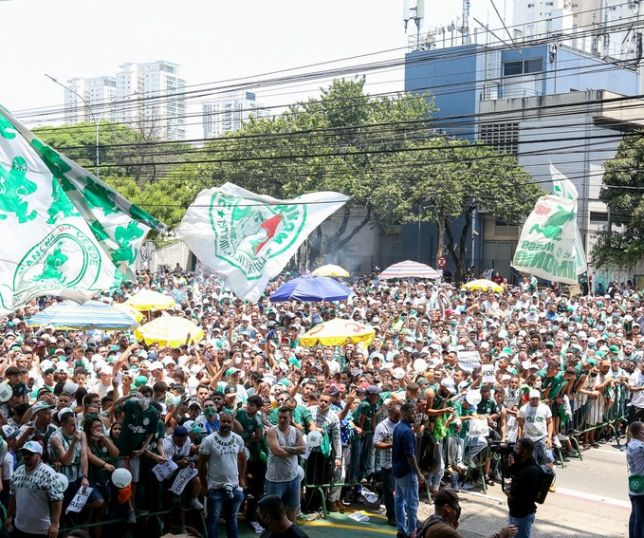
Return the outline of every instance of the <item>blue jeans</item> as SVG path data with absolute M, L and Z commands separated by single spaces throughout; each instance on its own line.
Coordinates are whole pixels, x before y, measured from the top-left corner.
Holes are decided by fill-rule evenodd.
M 370 451 L 372 444 L 373 436 L 373 432 L 369 432 L 362 436 L 356 435 L 351 443 L 351 458 L 349 480 L 351 482 L 356 482 L 368 476 L 372 471 L 370 457 Z
M 224 489 L 209 489 L 207 500 L 207 526 L 208 538 L 218 538 L 218 530 L 219 520 L 222 515 L 226 523 L 226 531 L 228 538 L 238 538 L 238 530 L 237 515 L 244 498 L 243 492 L 240 487 L 233 490 L 233 496 L 231 499 Z
M 644 495 L 629 495 L 631 501 L 632 509 L 629 521 L 629 538 L 644 538 Z
M 536 513 L 533 513 L 523 517 L 515 517 L 509 516 L 508 520 L 510 524 L 514 525 L 518 528 L 518 532 L 515 538 L 530 538 L 531 534 L 531 529 L 534 523 Z
M 410 536 L 417 526 L 417 514 L 419 503 L 419 486 L 418 475 L 411 473 L 399 478 L 395 476 L 395 512 L 398 532 L 404 533 L 405 535 Z

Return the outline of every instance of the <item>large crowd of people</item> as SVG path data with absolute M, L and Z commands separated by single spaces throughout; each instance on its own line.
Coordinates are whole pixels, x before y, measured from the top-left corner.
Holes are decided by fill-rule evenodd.
M 411 535 L 418 525 L 415 513 L 420 497 L 438 499 L 447 514 L 457 492 L 501 481 L 506 470 L 498 446 L 517 441 L 541 465 L 563 463 L 644 419 L 644 296 L 630 283 L 611 285 L 603 295 L 578 295 L 525 278 L 516 286 L 502 285 L 502 291 L 464 291 L 453 284 L 419 280 L 381 281 L 374 275 L 350 279 L 352 296 L 338 303 L 291 302 L 247 304 L 236 298 L 215 277 L 165 270 L 145 273 L 100 300 L 109 303 L 122 302 L 146 287 L 172 296 L 178 304 L 167 313 L 188 318 L 204 329 L 204 340 L 172 348 L 137 342 L 132 331 L 60 330 L 51 326 L 30 327 L 29 318 L 58 299 L 38 298 L 0 320 L 0 464 L 4 530 L 19 536 L 51 536 L 83 524 L 97 538 L 112 525 L 135 525 L 143 521 L 148 535 L 170 528 L 181 531 L 205 510 L 208 537 L 237 536 L 239 525 L 248 525 L 258 534 L 317 509 L 342 513 L 350 503 L 383 503 L 387 520 L 403 538 Z M 372 326 L 376 335 L 370 343 L 307 347 L 299 341 L 311 327 L 337 317 Z M 515 506 L 515 526 L 534 513 Z M 279 279 L 270 285 L 265 297 L 280 284 Z M 642 509 L 635 524 L 644 528 Z M 277 505 L 272 521 L 265 511 Z

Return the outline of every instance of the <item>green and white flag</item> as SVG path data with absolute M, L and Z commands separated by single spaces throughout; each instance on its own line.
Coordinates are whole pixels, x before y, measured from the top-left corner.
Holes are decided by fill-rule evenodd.
M 112 261 L 122 274 L 130 278 L 134 277 L 133 268 L 138 257 L 140 248 L 151 228 L 161 231 L 165 231 L 165 226 L 139 207 L 131 203 L 110 186 L 76 163 L 43 142 L 18 122 L 4 109 L 0 107 L 0 111 L 14 127 L 19 134 L 26 139 L 51 171 L 52 196 L 54 200 L 47 214 L 49 224 L 54 224 L 63 218 L 80 215 L 88 222 L 95 237 L 109 254 Z
M 581 238 L 577 223 L 577 191 L 573 183 L 550 164 L 550 169 L 553 180 L 553 195 L 544 196 L 539 199 L 525 222 L 512 264 L 515 269 L 547 280 L 569 284 L 578 284 L 577 276 L 586 270 L 586 261 Z
M 133 207 L 115 192 L 82 168 L 44 144 L 12 117 L 4 108 L 0 107 L 0 235 L 3 239 L 0 249 L 0 314 L 11 311 L 35 297 L 46 295 L 57 295 L 81 302 L 99 291 L 109 289 L 119 282 L 122 276 L 114 264 L 125 269 L 125 264 L 135 261 L 139 246 L 149 228 L 138 220 L 147 221 L 147 214 Z M 137 221 L 131 217 L 143 213 Z
M 269 281 L 280 273 L 308 235 L 328 217 L 343 206 L 350 197 L 334 192 L 321 192 L 308 194 L 289 200 L 280 200 L 267 196 L 255 194 L 228 182 L 221 187 L 203 190 L 189 208 L 176 232 L 202 262 L 217 273 L 225 277 L 227 284 L 239 298 L 257 302 Z

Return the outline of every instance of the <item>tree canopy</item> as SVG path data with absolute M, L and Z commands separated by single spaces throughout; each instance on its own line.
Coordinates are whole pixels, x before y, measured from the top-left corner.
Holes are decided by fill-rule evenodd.
M 596 267 L 609 266 L 623 268 L 633 267 L 644 255 L 644 139 L 641 132 L 627 135 L 620 145 L 614 158 L 606 162 L 600 198 L 608 207 L 610 218 L 610 227 L 599 235 L 592 251 L 592 262 Z
M 345 207 L 338 231 L 332 238 L 325 238 L 319 229 L 309 242 L 314 257 L 322 252 L 332 257 L 365 226 L 376 226 L 383 230 L 394 224 L 420 219 L 437 223 L 442 237 L 446 234 L 448 251 L 461 271 L 464 263 L 465 242 L 474 209 L 483 210 L 509 221 L 516 221 L 527 214 L 540 192 L 511 155 L 501 155 L 485 145 L 439 136 L 433 128 L 431 116 L 435 108 L 429 95 L 370 96 L 364 92 L 364 78 L 352 80 L 337 80 L 321 91 L 320 97 L 297 103 L 273 117 L 256 119 L 252 117 L 236 132 L 207 142 L 200 148 L 185 144 L 145 140 L 140 133 L 124 126 L 101 123 L 101 163 L 108 165 L 101 175 L 125 195 L 171 227 L 177 224 L 199 191 L 228 181 L 252 191 L 280 198 L 288 198 L 312 191 L 333 190 L 352 196 L 351 202 Z M 55 129 L 45 128 L 37 131 L 46 141 L 90 169 L 94 163 L 94 139 L 93 124 Z M 454 237 L 449 220 L 465 216 L 465 228 L 459 237 Z M 350 211 L 357 206 L 364 209 L 364 217 L 355 225 L 349 226 Z

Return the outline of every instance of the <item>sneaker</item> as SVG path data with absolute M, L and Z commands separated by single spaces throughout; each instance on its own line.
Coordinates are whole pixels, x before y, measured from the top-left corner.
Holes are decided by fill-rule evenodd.
M 551 493 L 555 493 L 557 489 L 555 483 L 552 483 L 549 488 L 549 490 Z
M 261 534 L 265 531 L 264 530 L 263 526 L 259 523 L 255 521 L 251 521 L 249 525 L 250 525 L 253 530 L 256 534 Z
M 134 525 L 135 523 L 136 525 L 136 515 L 134 511 L 130 511 L 128 515 L 126 520 L 128 524 Z
M 203 511 L 204 507 L 202 503 L 196 498 L 194 498 L 190 501 L 189 506 L 190 510 Z
M 470 482 L 469 482 L 462 484 L 461 489 L 466 490 L 472 490 L 476 488 L 476 485 Z

